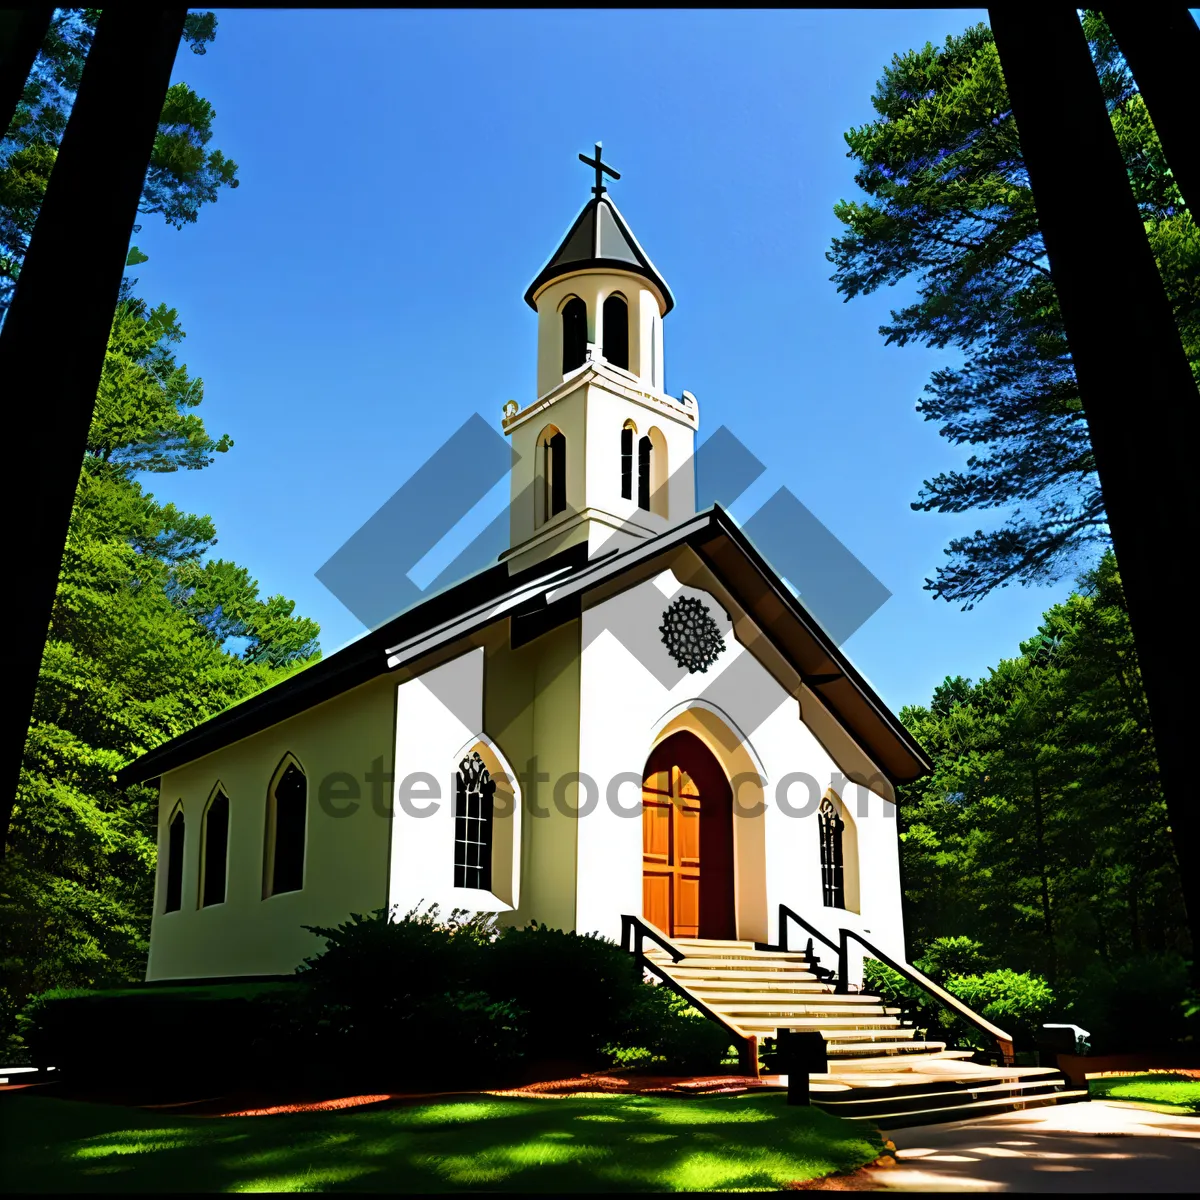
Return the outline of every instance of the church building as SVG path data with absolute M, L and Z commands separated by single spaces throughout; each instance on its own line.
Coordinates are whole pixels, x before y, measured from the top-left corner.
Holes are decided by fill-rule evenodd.
M 905 960 L 895 788 L 930 770 L 923 751 L 795 594 L 720 506 L 697 511 L 693 456 L 702 414 L 695 396 L 665 391 L 664 327 L 675 299 L 610 196 L 597 146 L 593 194 L 523 297 L 537 319 L 536 394 L 505 406 L 499 425 L 513 447 L 509 547 L 494 564 L 424 600 L 336 653 L 146 754 L 123 770 L 122 782 L 156 782 L 159 792 L 158 868 L 147 975 L 150 980 L 289 974 L 321 945 L 304 927 L 337 925 L 353 914 L 439 905 L 617 939 L 631 916 L 679 946 L 782 944 L 785 908 L 836 943 L 841 929 L 858 931 L 897 960 Z

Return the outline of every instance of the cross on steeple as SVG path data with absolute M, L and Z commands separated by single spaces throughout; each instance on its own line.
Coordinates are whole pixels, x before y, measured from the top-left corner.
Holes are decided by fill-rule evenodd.
M 603 182 L 603 175 L 606 173 L 615 180 L 620 178 L 619 173 L 607 165 L 603 163 L 601 157 L 602 143 L 596 142 L 594 151 L 595 159 L 589 158 L 583 154 L 579 154 L 579 160 L 595 169 L 595 183 L 592 190 L 598 199 L 607 190 Z

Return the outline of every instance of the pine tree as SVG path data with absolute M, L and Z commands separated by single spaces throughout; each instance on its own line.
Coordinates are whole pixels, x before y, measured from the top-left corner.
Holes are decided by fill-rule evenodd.
M 1059 580 L 1109 545 L 1108 528 L 1083 409 L 996 49 L 989 28 L 981 23 L 944 43 L 893 57 L 872 98 L 879 119 L 845 134 L 866 201 L 840 202 L 834 212 L 846 228 L 826 255 L 836 268 L 832 279 L 847 301 L 907 279 L 918 284 L 918 298 L 879 329 L 888 343 L 957 348 L 962 362 L 936 370 L 916 407 L 952 443 L 974 449 L 965 467 L 926 480 L 913 507 L 920 511 L 1008 510 L 1000 527 L 953 539 L 927 591 L 968 608 L 997 587 Z M 1102 18 L 1089 12 L 1084 22 L 1120 146 L 1189 358 L 1200 382 L 1200 233 L 1171 176 L 1143 102 Z M 1153 403 L 1153 397 L 1129 397 L 1130 404 Z

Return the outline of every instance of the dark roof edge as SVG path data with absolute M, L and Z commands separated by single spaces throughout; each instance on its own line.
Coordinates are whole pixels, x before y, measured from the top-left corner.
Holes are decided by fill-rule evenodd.
M 215 715 L 124 765 L 115 775 L 119 787 L 144 782 L 258 732 L 389 672 L 386 649 L 465 613 L 477 605 L 521 589 L 539 574 L 544 574 L 555 565 L 586 566 L 586 544 L 580 544 L 522 571 L 509 574 L 507 563 L 497 563 L 445 589 L 314 664 Z
M 147 781 L 252 735 L 389 672 L 387 650 L 448 620 L 467 615 L 476 605 L 517 592 L 558 563 L 575 567 L 578 573 L 547 584 L 547 594 L 563 587 L 584 588 L 630 563 L 630 554 L 639 559 L 686 543 L 698 550 L 718 532 L 732 540 L 788 611 L 833 662 L 877 718 L 927 773 L 933 765 L 915 739 L 786 585 L 722 507 L 715 505 L 676 527 L 615 557 L 609 564 L 587 559 L 585 542 L 509 577 L 504 562 L 491 566 L 405 612 L 328 657 L 207 720 L 125 765 L 115 776 L 120 786 Z M 857 741 L 862 737 L 831 700 L 819 691 L 820 683 L 807 685 Z M 719 569 L 704 556 L 707 565 L 736 593 Z
M 792 614 L 821 646 L 825 653 L 838 664 L 844 676 L 881 720 L 927 772 L 933 770 L 933 763 L 908 729 L 881 699 L 844 653 L 795 596 L 743 532 L 720 506 L 714 505 L 712 509 L 717 523 L 746 555 Z M 846 721 L 827 698 L 816 692 L 820 700 L 835 713 L 845 727 Z

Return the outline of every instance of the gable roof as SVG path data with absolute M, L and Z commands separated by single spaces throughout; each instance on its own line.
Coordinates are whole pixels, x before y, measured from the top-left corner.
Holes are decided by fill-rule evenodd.
M 508 616 L 513 644 L 520 644 L 578 615 L 583 593 L 660 554 L 689 545 L 804 681 L 893 784 L 908 782 L 933 769 L 921 747 L 720 506 L 715 506 L 637 546 L 588 560 L 586 544 L 577 545 L 523 571 L 510 574 L 506 563 L 495 564 L 411 609 L 339 651 L 141 756 L 121 769 L 116 780 L 122 785 L 148 781 L 258 732 Z
M 524 299 L 531 307 L 536 309 L 535 296 L 542 288 L 555 279 L 586 269 L 609 269 L 634 273 L 650 281 L 661 294 L 664 303 L 663 316 L 674 307 L 674 298 L 668 286 L 649 259 L 608 194 L 604 193 L 587 202 L 557 249 L 526 291 Z

